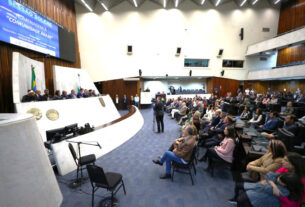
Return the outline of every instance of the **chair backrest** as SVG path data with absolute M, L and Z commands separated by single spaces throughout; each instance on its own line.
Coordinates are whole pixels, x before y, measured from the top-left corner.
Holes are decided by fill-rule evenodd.
M 193 163 L 196 155 L 197 149 L 197 144 L 196 144 L 193 149 L 189 164 Z
M 89 178 L 92 186 L 94 186 L 94 183 L 99 184 L 101 187 L 108 188 L 109 186 L 107 179 L 103 170 L 104 169 L 100 167 L 95 165 L 87 165 L 86 167 L 87 169 Z
M 72 144 L 70 143 L 69 142 L 68 146 L 71 153 L 73 157 L 73 158 L 75 161 L 78 160 L 76 153 Z

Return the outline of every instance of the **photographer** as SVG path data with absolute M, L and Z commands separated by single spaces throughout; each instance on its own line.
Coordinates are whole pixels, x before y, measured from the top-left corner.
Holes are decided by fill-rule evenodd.
M 164 131 L 164 124 L 163 120 L 164 114 L 164 106 L 162 101 L 160 101 L 160 97 L 157 97 L 157 100 L 154 106 L 154 110 L 156 118 L 158 130 L 158 133 L 160 133 L 160 124 L 161 126 L 161 130 L 163 134 Z

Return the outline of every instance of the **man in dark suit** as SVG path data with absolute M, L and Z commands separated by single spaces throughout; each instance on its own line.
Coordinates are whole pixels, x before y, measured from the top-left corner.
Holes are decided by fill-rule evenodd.
M 122 102 L 123 104 L 123 109 L 127 110 L 128 103 L 128 99 L 126 95 L 127 94 L 124 94 Z
M 33 90 L 28 90 L 28 94 L 23 96 L 22 101 L 23 102 L 31 102 L 36 101 L 36 99 L 35 94 Z
M 36 90 L 35 93 L 35 97 L 36 101 L 41 101 L 42 97 L 41 95 L 41 91 L 40 90 Z
M 49 90 L 47 89 L 44 90 L 44 94 L 45 95 L 41 96 L 41 101 L 45 101 L 52 100 L 52 96 L 49 94 Z
M 161 129 L 163 133 L 164 131 L 164 124 L 163 120 L 164 114 L 164 106 L 162 101 L 160 101 L 160 97 L 158 97 L 156 102 L 154 106 L 154 108 L 157 124 L 158 129 L 158 133 L 160 133 L 160 126 L 161 124 Z
M 77 94 L 77 98 L 83 98 L 84 96 L 84 89 L 81 88 L 79 92 Z

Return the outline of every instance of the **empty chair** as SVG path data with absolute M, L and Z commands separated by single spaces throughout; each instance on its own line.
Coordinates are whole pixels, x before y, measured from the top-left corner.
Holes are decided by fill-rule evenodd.
M 77 173 L 76 182 L 79 182 L 79 169 L 81 172 L 81 177 L 80 184 L 82 181 L 83 176 L 82 172 L 83 168 L 81 167 L 84 166 L 88 164 L 94 164 L 96 160 L 96 158 L 94 154 L 86 155 L 87 156 L 78 157 L 76 153 L 72 144 L 70 143 L 68 144 L 69 148 L 69 149 L 77 166 Z
M 87 165 L 87 169 L 89 177 L 92 187 L 92 207 L 94 206 L 94 195 L 98 188 L 103 188 L 107 190 L 107 191 L 111 191 L 111 206 L 113 206 L 115 202 L 115 200 L 114 196 L 118 191 L 121 187 L 123 187 L 124 193 L 126 196 L 126 192 L 124 183 L 122 177 L 122 175 L 118 173 L 110 172 L 104 173 L 104 169 L 95 165 Z M 107 200 L 107 198 L 103 200 Z

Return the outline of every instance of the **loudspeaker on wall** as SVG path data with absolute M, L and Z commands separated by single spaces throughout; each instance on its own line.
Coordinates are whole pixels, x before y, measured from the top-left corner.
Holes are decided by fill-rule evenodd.
M 176 52 L 176 56 L 180 56 L 181 52 L 181 47 L 177 47 Z
M 244 28 L 241 28 L 240 34 L 239 35 L 241 40 L 245 39 L 244 38 Z
M 222 56 L 224 50 L 222 49 L 220 49 L 218 55 L 218 56 Z
M 127 54 L 130 54 L 128 55 L 132 54 L 133 50 L 133 49 L 132 45 L 128 45 L 127 48 Z

